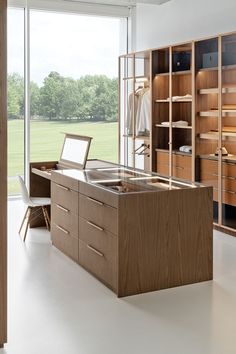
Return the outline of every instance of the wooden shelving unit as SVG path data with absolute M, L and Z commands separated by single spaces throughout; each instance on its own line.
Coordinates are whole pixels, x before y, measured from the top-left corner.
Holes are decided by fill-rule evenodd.
M 214 220 L 216 227 L 233 234 L 236 236 L 236 184 L 230 182 L 236 175 L 236 160 L 228 160 L 220 154 L 225 148 L 231 157 L 236 155 L 236 33 L 231 33 L 183 44 L 150 50 L 150 73 L 144 75 L 150 77 L 151 99 L 150 104 L 152 108 L 150 138 L 150 169 L 155 172 L 191 181 L 198 181 L 214 187 Z M 188 126 L 174 126 L 177 121 L 188 121 Z M 183 146 L 187 146 L 189 152 L 185 153 L 179 150 Z M 134 141 L 139 139 L 137 134 L 133 137 Z M 185 95 L 191 95 L 191 97 L 184 98 Z M 130 80 L 135 85 L 135 80 Z M 176 96 L 183 99 L 175 99 Z
M 153 107 L 152 124 L 153 128 L 152 139 L 152 170 L 159 173 L 163 173 L 172 176 L 192 180 L 194 172 L 192 168 L 191 154 L 187 155 L 188 163 L 188 173 L 182 173 L 180 176 L 180 172 L 186 168 L 185 155 L 180 152 L 179 148 L 184 145 L 192 146 L 192 133 L 194 96 L 192 90 L 193 66 L 192 43 L 188 43 L 183 45 L 156 50 L 152 52 L 152 74 L 153 80 L 152 84 L 153 90 L 152 95 Z M 175 155 L 174 151 L 179 151 L 179 155 L 183 155 L 183 159 L 177 161 L 172 157 Z M 176 125 L 177 121 L 185 121 L 189 125 Z M 184 97 L 187 95 L 191 95 L 191 97 Z M 162 125 L 165 121 L 166 125 Z

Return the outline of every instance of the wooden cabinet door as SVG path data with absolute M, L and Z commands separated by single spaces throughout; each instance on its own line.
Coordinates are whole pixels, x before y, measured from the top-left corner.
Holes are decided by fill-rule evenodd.
M 7 44 L 6 31 L 7 1 L 3 0 L 0 3 L 0 130 L 1 134 L 0 143 L 0 348 L 7 340 L 7 224 L 7 159 L 7 139 L 6 135 L 7 131 L 7 96 L 6 92 L 7 82 L 7 73 L 6 62 Z

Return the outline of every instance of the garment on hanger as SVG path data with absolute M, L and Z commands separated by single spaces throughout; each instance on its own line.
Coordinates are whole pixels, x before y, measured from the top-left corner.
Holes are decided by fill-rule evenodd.
M 187 94 L 183 96 L 172 96 L 172 102 L 177 102 L 186 101 L 190 101 L 192 100 L 192 96 L 191 94 Z M 168 97 L 167 100 L 170 101 L 170 97 Z
M 140 104 L 138 108 L 136 119 L 137 135 L 145 135 L 149 134 L 150 130 L 151 107 L 151 93 L 149 88 L 147 88 L 142 92 L 142 96 L 140 100 Z
M 127 122 L 126 126 L 129 135 L 133 133 L 133 124 L 132 120 L 133 104 L 134 106 L 134 115 L 136 119 L 136 125 L 135 129 L 136 131 L 136 135 L 148 135 L 150 131 L 151 109 L 151 96 L 149 87 L 139 87 L 135 92 L 129 95 L 128 103 Z

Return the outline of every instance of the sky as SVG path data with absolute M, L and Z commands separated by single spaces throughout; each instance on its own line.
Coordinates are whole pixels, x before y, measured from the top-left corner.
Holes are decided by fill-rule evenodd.
M 45 77 L 52 71 L 57 71 L 63 76 L 68 76 L 77 79 L 87 74 L 92 75 L 96 74 L 106 75 L 111 78 L 118 76 L 118 57 L 120 53 L 120 20 L 116 18 L 99 17 L 67 14 L 61 14 L 50 12 L 32 11 L 30 19 L 30 37 L 31 49 L 30 53 L 31 63 L 31 80 L 37 83 L 41 86 Z M 24 14 L 22 9 L 10 9 L 8 15 L 8 73 L 18 72 L 23 76 L 24 68 Z

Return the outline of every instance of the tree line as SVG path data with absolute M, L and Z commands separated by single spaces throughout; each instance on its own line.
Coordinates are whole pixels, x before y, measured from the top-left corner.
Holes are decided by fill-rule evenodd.
M 31 119 L 60 120 L 95 121 L 116 121 L 118 113 L 118 78 L 111 79 L 103 75 L 86 75 L 77 80 L 68 77 L 64 77 L 56 72 L 51 72 L 44 80 L 41 88 L 34 82 L 30 82 Z M 9 119 L 20 119 L 24 117 L 24 79 L 17 73 L 8 74 L 8 115 Z

